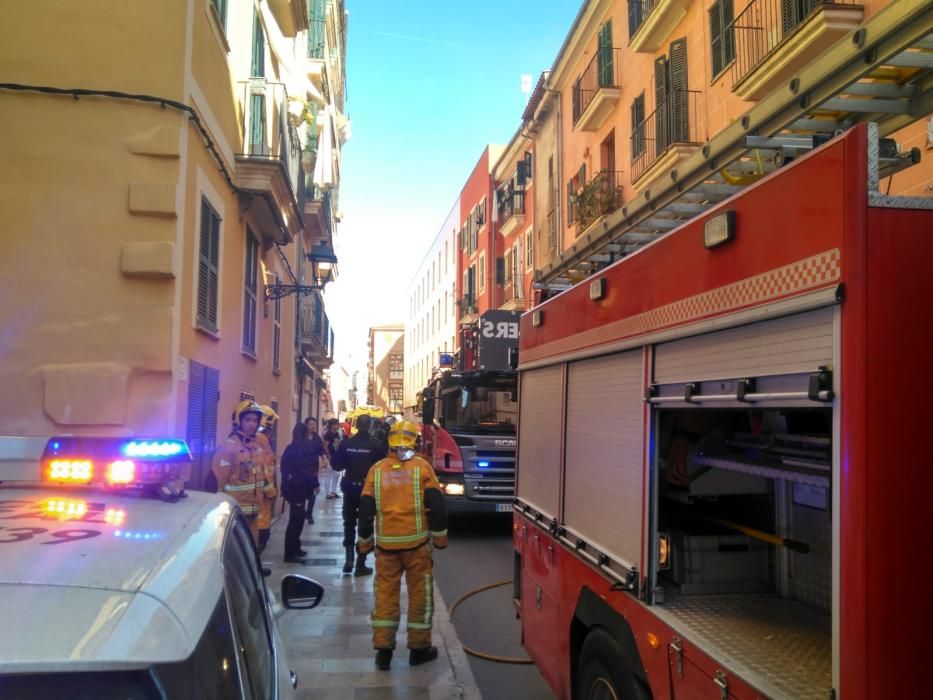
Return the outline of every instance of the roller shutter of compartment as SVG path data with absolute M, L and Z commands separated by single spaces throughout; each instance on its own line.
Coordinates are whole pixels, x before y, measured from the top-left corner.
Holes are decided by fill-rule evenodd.
M 541 369 L 526 371 L 521 375 L 521 387 L 518 441 L 519 446 L 517 480 L 517 494 L 520 499 L 551 518 L 557 518 L 559 502 L 561 419 L 563 366 L 552 366 Z

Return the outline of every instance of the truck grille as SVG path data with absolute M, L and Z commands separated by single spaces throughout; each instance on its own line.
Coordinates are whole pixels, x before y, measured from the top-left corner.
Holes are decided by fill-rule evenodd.
M 515 446 L 500 447 L 495 445 L 496 439 L 500 442 L 513 441 L 510 439 L 477 437 L 473 446 L 460 446 L 464 464 L 465 497 L 472 500 L 484 500 L 504 502 L 512 500 L 514 494 L 515 464 Z

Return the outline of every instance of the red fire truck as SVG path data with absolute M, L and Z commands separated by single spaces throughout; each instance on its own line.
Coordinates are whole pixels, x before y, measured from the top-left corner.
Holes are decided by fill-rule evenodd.
M 422 431 L 424 452 L 432 462 L 445 495 L 449 512 L 457 513 L 511 513 L 514 490 L 517 402 L 517 376 L 514 366 L 518 344 L 519 312 L 504 310 L 488 310 L 476 322 L 460 328 L 460 351 L 452 357 L 448 367 L 441 369 L 422 392 Z
M 877 160 L 866 125 L 860 125 L 521 317 L 520 403 L 516 509 L 514 517 L 515 590 L 525 646 L 559 698 L 923 698 L 933 612 L 927 577 L 933 468 L 929 445 L 933 383 L 927 362 L 933 342 L 933 209 L 928 199 L 885 197 L 869 186 Z

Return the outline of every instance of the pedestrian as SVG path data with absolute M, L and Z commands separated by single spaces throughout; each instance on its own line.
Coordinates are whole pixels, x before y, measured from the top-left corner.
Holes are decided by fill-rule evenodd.
M 360 498 L 369 470 L 382 456 L 380 447 L 369 434 L 370 416 L 362 415 L 357 418 L 357 433 L 339 444 L 332 463 L 334 469 L 343 473 L 340 485 L 343 496 L 344 545 L 346 557 L 343 572 L 361 576 L 372 574 L 372 569 L 366 566 L 366 556 L 363 552 L 357 557 L 354 568 L 355 540 Z
M 241 400 L 232 414 L 233 429 L 223 444 L 215 453 L 212 466 L 212 473 L 216 479 L 218 492 L 226 494 L 235 500 L 248 523 L 254 542 L 258 546 L 258 518 L 260 506 L 267 492 L 274 494 L 275 487 L 265 479 L 266 464 L 269 458 L 264 443 L 257 440 L 256 435 L 262 415 L 260 407 L 253 400 Z
M 260 405 L 262 415 L 257 435 L 257 440 L 261 441 L 267 454 L 267 458 L 264 471 L 266 481 L 272 485 L 271 490 L 264 491 L 264 496 L 260 504 L 259 513 L 257 517 L 258 535 L 258 549 L 261 554 L 264 550 L 270 538 L 272 513 L 278 495 L 276 474 L 277 464 L 277 458 L 269 437 L 278 419 L 276 412 L 268 405 Z
M 314 467 L 315 480 L 319 480 L 320 458 L 326 454 L 326 448 L 321 437 L 318 433 L 318 422 L 316 417 L 309 417 L 304 421 L 307 431 L 307 438 L 310 442 L 311 449 L 314 455 L 312 460 Z M 309 525 L 314 525 L 313 510 L 319 488 L 309 494 L 306 510 L 306 517 Z
M 285 563 L 304 563 L 307 552 L 301 549 L 300 538 L 306 515 L 306 504 L 315 491 L 319 488 L 317 470 L 314 466 L 315 461 L 305 423 L 299 423 L 293 429 L 291 442 L 285 449 L 281 457 L 282 489 L 283 495 L 289 506 L 289 516 L 285 534 L 284 559 Z
M 324 488 L 327 499 L 336 499 L 340 497 L 337 492 L 339 484 L 340 476 L 339 472 L 333 469 L 332 464 L 334 458 L 336 454 L 336 450 L 341 438 L 339 430 L 339 422 L 336 418 L 332 418 L 327 421 L 327 428 L 323 437 L 323 441 L 327 450 L 328 466 L 329 467 L 324 476 Z
M 429 462 L 413 451 L 419 431 L 416 425 L 408 421 L 402 421 L 393 426 L 388 439 L 393 453 L 376 463 L 367 476 L 360 500 L 358 550 L 362 555 L 376 548 L 375 605 L 371 617 L 376 666 L 381 670 L 389 670 L 400 618 L 400 584 L 404 574 L 408 593 L 407 642 L 410 666 L 433 661 L 438 655 L 437 647 L 432 646 L 433 584 L 432 545 L 441 550 L 448 544 L 446 504 L 435 473 Z

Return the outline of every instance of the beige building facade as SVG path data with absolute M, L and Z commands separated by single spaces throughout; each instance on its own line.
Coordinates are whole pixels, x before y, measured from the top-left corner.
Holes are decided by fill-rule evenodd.
M 334 108 L 307 55 L 313 14 L 308 0 L 214 0 L 122 5 L 94 0 L 82 3 L 29 2 L 7 8 L 0 32 L 6 79 L 24 87 L 0 90 L 0 131 L 6 166 L 0 172 L 0 197 L 8 213 L 0 238 L 4 254 L 0 267 L 1 388 L 11 400 L 0 407 L 0 435 L 74 434 L 172 436 L 188 439 L 196 459 L 195 480 L 202 478 L 215 444 L 228 433 L 232 409 L 244 396 L 274 406 L 288 430 L 301 404 L 296 364 L 296 329 L 303 322 L 296 295 L 267 297 L 266 288 L 310 283 L 320 269 L 309 270 L 306 254 L 334 235 L 307 217 L 309 203 L 337 187 L 332 169 L 320 188 L 311 183 L 322 124 L 312 115 Z M 339 118 L 334 114 L 328 156 L 334 169 L 339 164 Z M 326 3 L 333 13 L 342 12 L 342 3 Z
M 396 415 L 402 413 L 403 403 L 404 351 L 404 327 L 401 323 L 371 327 L 369 333 L 369 342 L 368 377 L 366 403 L 385 409 L 388 414 Z

